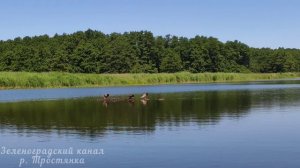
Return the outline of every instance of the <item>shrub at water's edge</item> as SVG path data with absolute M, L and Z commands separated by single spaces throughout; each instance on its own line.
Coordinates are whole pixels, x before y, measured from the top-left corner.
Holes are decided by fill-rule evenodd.
M 220 82 L 248 81 L 263 80 L 277 79 L 290 78 L 295 78 L 300 76 L 300 73 L 267 73 L 263 74 L 257 73 L 190 73 L 186 72 L 174 73 L 146 74 L 142 73 L 138 74 L 79 74 L 55 72 L 43 73 L 19 72 L 0 72 L 0 88 L 48 88 L 71 87 L 90 87 L 113 86 L 136 85 L 166 84 L 189 83 L 197 83 Z

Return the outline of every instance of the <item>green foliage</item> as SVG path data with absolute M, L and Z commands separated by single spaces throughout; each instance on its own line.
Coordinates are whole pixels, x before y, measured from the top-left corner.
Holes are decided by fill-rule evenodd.
M 182 62 L 179 54 L 174 51 L 170 49 L 165 49 L 164 53 L 163 54 L 164 56 L 162 60 L 161 67 L 161 71 L 164 72 L 172 73 L 181 71 L 182 69 Z
M 88 29 L 87 31 L 80 31 L 70 34 L 54 35 L 52 38 L 47 35 L 20 38 L 19 36 L 13 40 L 0 41 L 0 71 L 50 72 L 55 71 L 61 72 L 82 73 L 150 73 L 172 72 L 187 71 L 195 73 L 204 72 L 260 72 L 264 73 L 279 72 L 296 72 L 300 71 L 300 49 L 288 49 L 280 48 L 276 49 L 264 48 L 252 48 L 238 41 L 229 41 L 224 43 L 215 38 L 211 37 L 196 36 L 193 38 L 180 37 L 168 35 L 164 37 L 160 36 L 155 37 L 150 31 L 142 31 L 128 32 L 121 34 L 116 33 L 108 34 Z
M 299 73 L 253 73 L 191 73 L 187 72 L 173 73 L 155 73 L 151 74 L 147 73 L 125 74 L 92 74 L 74 73 L 52 72 L 45 73 L 25 72 L 0 72 L 0 88 L 38 88 L 79 87 L 92 87 L 107 86 L 130 85 L 138 85 L 161 84 L 189 83 L 221 82 L 244 81 L 264 80 L 271 79 L 275 79 L 290 78 L 299 77 L 300 75 Z
M 208 52 L 205 48 L 200 46 L 201 45 L 197 45 L 193 46 L 191 51 L 190 58 L 191 62 L 190 60 L 189 70 L 192 72 L 204 72 L 208 69 L 211 64 L 211 61 Z

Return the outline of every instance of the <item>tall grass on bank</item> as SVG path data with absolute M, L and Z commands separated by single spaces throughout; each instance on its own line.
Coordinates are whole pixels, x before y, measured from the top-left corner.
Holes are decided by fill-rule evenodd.
M 0 72 L 0 88 L 4 89 L 7 88 L 48 88 L 71 87 L 86 87 L 109 86 L 139 85 L 164 84 L 189 83 L 197 83 L 220 82 L 248 81 L 263 80 L 278 79 L 299 77 L 300 73 L 268 73 L 264 74 L 254 73 L 197 73 L 195 74 L 186 72 L 174 73 L 166 74 L 168 73 L 150 74 L 80 74 L 66 73 L 56 72 L 42 73 L 20 72 Z

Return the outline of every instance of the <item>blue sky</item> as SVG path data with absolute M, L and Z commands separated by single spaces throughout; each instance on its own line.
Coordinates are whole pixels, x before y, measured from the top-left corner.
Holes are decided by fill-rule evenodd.
M 144 30 L 152 31 L 156 35 L 164 35 L 169 34 L 190 37 L 197 35 L 213 36 L 218 38 L 222 41 L 233 40 L 237 39 L 253 47 L 273 47 L 300 48 L 300 1 L 296 0 L 0 0 L 0 40 L 12 39 L 18 36 L 29 36 L 45 34 L 53 35 L 56 33 L 71 33 L 80 30 L 85 30 L 89 28 L 99 30 L 105 33 Z

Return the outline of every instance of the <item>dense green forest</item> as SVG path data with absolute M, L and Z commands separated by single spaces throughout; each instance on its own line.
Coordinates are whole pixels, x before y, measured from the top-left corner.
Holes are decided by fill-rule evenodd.
M 271 72 L 291 72 L 300 71 L 300 50 L 280 48 L 276 49 L 264 48 L 252 48 L 238 41 L 229 41 L 224 43 L 215 38 L 211 37 L 197 36 L 193 38 L 180 37 L 168 35 L 164 37 L 160 36 L 154 36 L 151 32 L 146 31 L 105 34 L 101 32 L 88 29 L 87 31 L 80 31 L 72 34 L 54 35 L 52 38 L 47 35 L 31 37 L 17 38 L 13 40 L 0 41 L 0 71 L 15 71 L 44 72 L 55 71 L 77 73 L 150 73 L 187 71 L 195 73 L 200 72 L 260 72 L 264 73 Z

